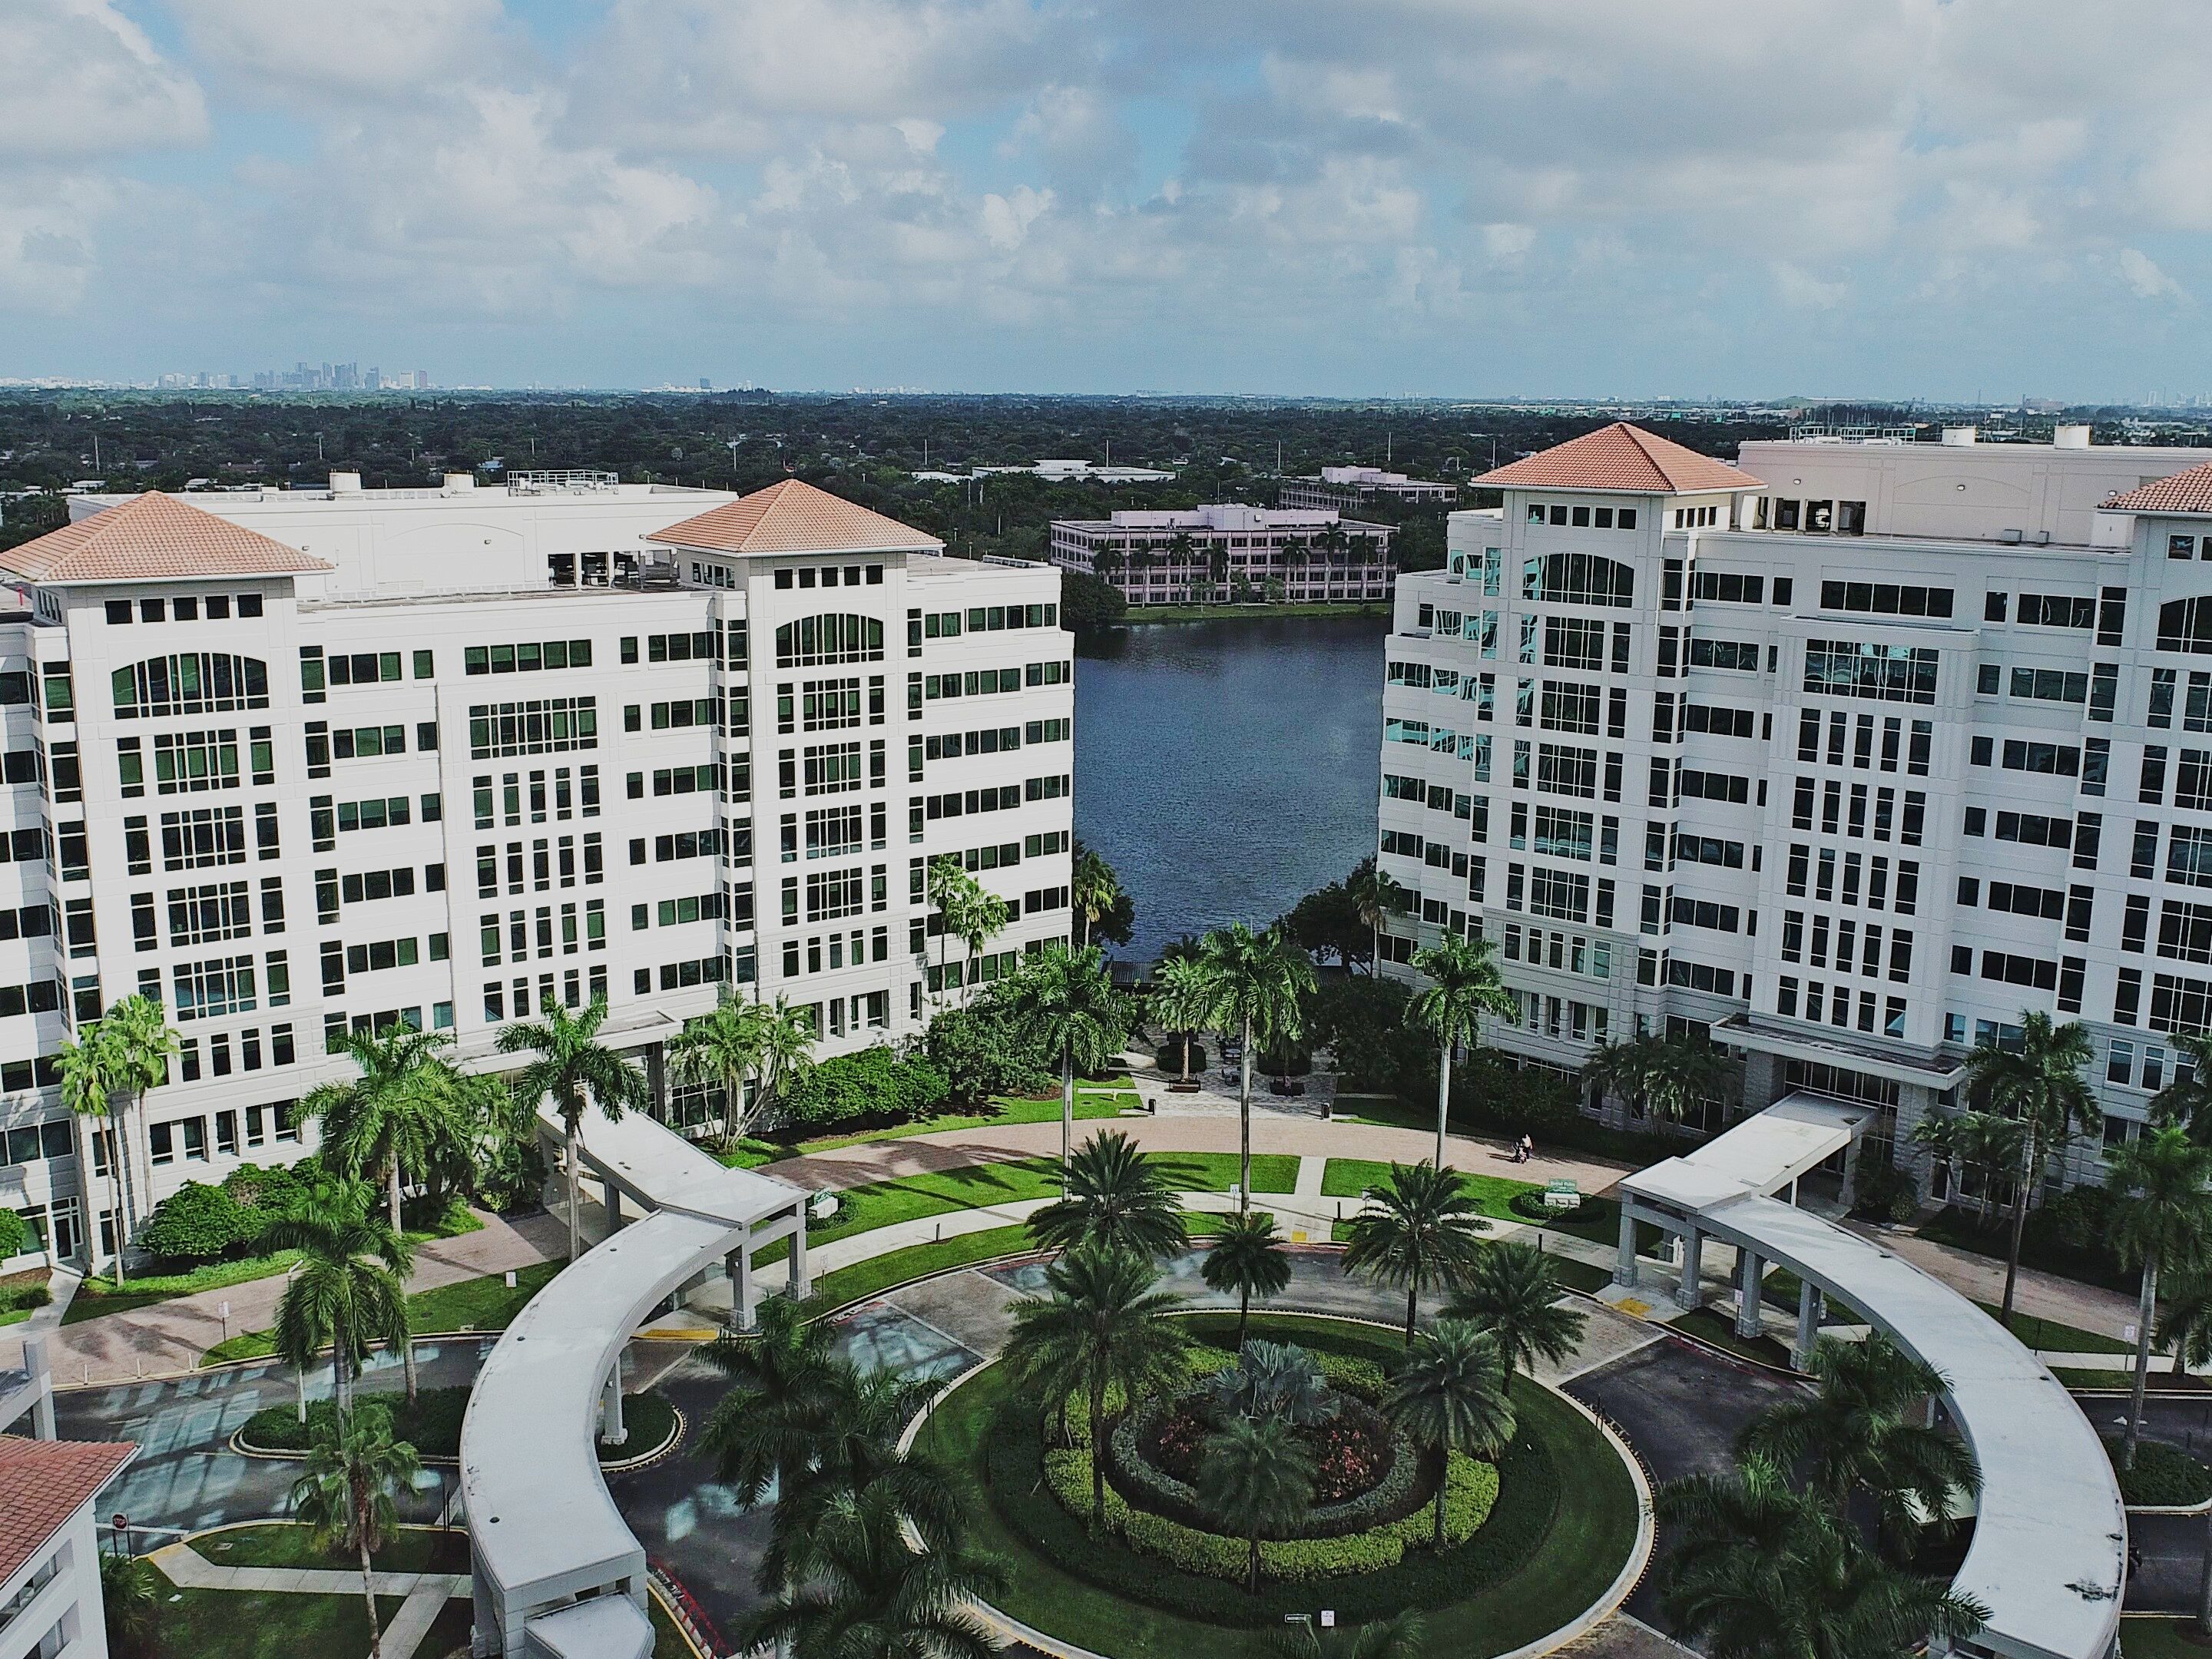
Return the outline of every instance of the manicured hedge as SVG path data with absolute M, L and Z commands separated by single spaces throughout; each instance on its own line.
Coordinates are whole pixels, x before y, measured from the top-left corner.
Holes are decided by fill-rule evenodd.
M 2134 1468 L 2123 1471 L 2118 1468 L 2120 1441 L 2112 1437 L 2104 1443 L 2112 1458 L 2126 1504 L 2157 1507 L 2195 1505 L 2212 1498 L 2212 1469 L 2186 1451 L 2170 1443 L 2146 1437 L 2139 1439 Z

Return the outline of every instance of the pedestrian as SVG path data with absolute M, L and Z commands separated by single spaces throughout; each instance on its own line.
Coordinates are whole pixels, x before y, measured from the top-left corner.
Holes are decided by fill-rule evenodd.
M 1534 1155 L 1534 1149 L 1532 1137 L 1524 1132 L 1519 1144 L 1520 1161 L 1523 1163 L 1533 1161 Z

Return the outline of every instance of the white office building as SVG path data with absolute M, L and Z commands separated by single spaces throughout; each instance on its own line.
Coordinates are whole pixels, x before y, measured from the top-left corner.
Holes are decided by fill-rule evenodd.
M 100 1490 L 136 1456 L 133 1443 L 55 1441 L 50 1433 L 40 1438 L 0 1435 L 0 1503 L 5 1503 L 9 1521 L 0 1536 L 0 1659 L 106 1659 L 109 1653 L 102 1599 L 96 1507 Z
M 1415 478 L 1404 473 L 1369 466 L 1325 466 L 1315 476 L 1285 478 L 1279 487 L 1278 505 L 1285 509 L 1334 510 L 1348 513 L 1381 502 L 1402 507 L 1431 507 L 1452 504 L 1458 498 L 1456 483 Z
M 1402 965 L 1424 939 L 1476 929 L 1495 941 L 1522 1012 L 1489 1039 L 1526 1062 L 1574 1072 L 1599 1043 L 1654 1028 L 1703 1031 L 1745 1056 L 1745 1109 L 1802 1090 L 1875 1103 L 1898 1139 L 1955 1091 L 1968 1051 L 2016 1030 L 2023 1009 L 2084 1022 L 2094 1042 L 2106 1142 L 2130 1135 L 2176 1064 L 2171 1037 L 2212 1024 L 2212 471 L 2199 451 L 2090 447 L 2087 428 L 2061 428 L 2053 445 L 1978 445 L 1966 428 L 1940 442 L 1747 443 L 1734 467 L 1620 423 L 1486 474 L 1504 507 L 1451 515 L 1449 569 L 1401 579 L 1387 654 L 1379 839 L 1381 867 L 1418 895 L 1416 915 L 1385 941 L 1385 957 Z M 2094 1172 L 2096 1136 L 2076 1146 L 2073 1173 Z
M 62 1257 L 112 1239 L 105 1145 L 80 1170 L 76 1129 L 52 1089 L 55 1046 L 119 998 L 142 991 L 163 1001 L 183 1048 L 131 1139 L 131 1223 L 179 1185 L 304 1150 L 292 1103 L 350 1064 L 326 1055 L 327 1035 L 397 1023 L 451 1032 L 464 1062 L 488 1066 L 502 1022 L 606 995 L 611 1041 L 641 1052 L 665 1109 L 680 1122 L 706 1109 L 665 1089 L 658 1045 L 729 984 L 811 1009 L 824 1056 L 906 1035 L 940 1001 L 924 866 L 956 854 L 1017 915 L 975 962 L 954 941 L 946 978 L 972 983 L 1069 928 L 1073 659 L 1049 566 L 948 559 L 935 538 L 792 479 L 749 496 L 618 485 L 592 475 L 532 475 L 495 489 L 364 490 L 342 474 L 329 491 L 94 500 L 76 523 L 4 555 L 21 608 L 0 620 L 0 710 L 7 741 L 0 959 L 0 1202 L 25 1212 Z
M 1346 518 L 1334 509 L 1273 509 L 1234 504 L 1215 504 L 1185 509 L 1115 511 L 1108 520 L 1052 521 L 1051 556 L 1058 566 L 1109 581 L 1120 589 L 1131 606 L 1237 600 L 1297 603 L 1386 599 L 1390 592 L 1390 545 L 1396 526 Z

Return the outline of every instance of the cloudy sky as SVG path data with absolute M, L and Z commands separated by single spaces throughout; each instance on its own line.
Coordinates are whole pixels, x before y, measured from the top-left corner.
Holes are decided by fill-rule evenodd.
M 0 0 L 0 375 L 244 372 L 308 357 L 428 369 L 440 384 L 729 385 L 1407 395 L 1490 393 L 2124 397 L 2212 392 L 2212 32 L 2197 0 Z

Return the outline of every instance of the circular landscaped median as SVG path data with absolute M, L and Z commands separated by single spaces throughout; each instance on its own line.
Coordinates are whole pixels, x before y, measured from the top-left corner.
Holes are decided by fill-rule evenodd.
M 949 1458 L 969 1498 L 973 1543 L 1002 1558 L 1009 1576 L 997 1607 L 1035 1631 L 1104 1656 L 1158 1652 L 1257 1653 L 1285 1618 L 1330 1609 L 1347 1626 L 1418 1608 L 1429 1627 L 1429 1651 L 1485 1659 L 1569 1627 L 1622 1587 L 1623 1570 L 1644 1546 L 1642 1490 L 1618 1444 L 1568 1400 L 1521 1376 L 1510 1389 L 1515 1432 L 1493 1462 L 1454 1453 L 1448 1464 L 1409 1442 L 1376 1409 L 1404 1350 L 1395 1334 L 1355 1322 L 1298 1316 L 1255 1316 L 1240 1362 L 1234 1316 L 1203 1314 L 1182 1321 L 1195 1339 L 1188 1385 L 1133 1412 L 1115 1411 L 1106 1438 L 1103 1525 L 1093 1524 L 1094 1455 L 1081 1407 L 1064 1411 L 996 1364 L 975 1372 L 936 1407 L 924 1438 Z M 1254 1391 L 1267 1391 L 1312 1469 L 1310 1501 L 1268 1526 L 1259 1541 L 1259 1588 L 1249 1588 L 1250 1545 L 1210 1511 L 1205 1492 L 1209 1437 L 1239 1412 L 1250 1415 Z M 1435 1542 L 1440 1491 L 1445 1540 Z

